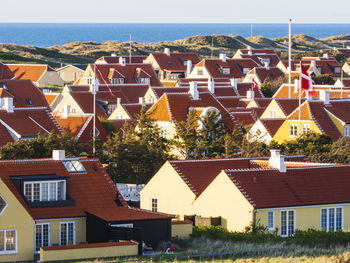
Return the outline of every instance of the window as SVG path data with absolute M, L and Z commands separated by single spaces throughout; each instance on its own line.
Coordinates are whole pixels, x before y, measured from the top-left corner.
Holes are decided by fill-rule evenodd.
M 158 210 L 158 198 L 152 198 L 151 203 L 151 209 L 153 212 L 157 212 Z
M 285 210 L 281 211 L 281 226 L 280 235 L 283 237 L 287 237 L 293 235 L 295 231 L 295 211 L 293 210 Z
M 95 130 L 95 135 L 96 137 L 99 136 L 100 133 L 98 129 L 96 127 Z M 93 128 L 90 133 L 91 136 L 93 136 Z
M 40 247 L 43 247 L 50 246 L 50 224 L 48 223 L 43 223 L 41 224 L 36 224 L 35 227 L 35 253 L 39 253 L 40 249 Z
M 30 98 L 26 98 L 26 101 L 28 105 L 32 106 L 33 104 L 31 99 Z
M 222 74 L 227 75 L 231 74 L 230 73 L 230 68 L 223 68 L 222 70 Z
M 111 79 L 110 80 L 111 84 L 124 84 L 124 78 L 113 78 Z
M 7 91 L 8 91 L 8 88 L 6 83 L 0 83 L 0 87 Z
M 16 253 L 17 251 L 17 231 L 15 230 L 0 230 L 0 254 L 7 254 Z
M 340 74 L 341 72 L 341 67 L 335 67 L 334 70 L 335 75 L 336 74 Z
M 59 243 L 61 246 L 68 245 L 74 245 L 75 243 L 75 222 L 63 222 L 61 223 L 60 224 L 60 236 Z
M 246 73 L 250 72 L 251 68 L 243 68 L 243 74 L 248 74 Z
M 163 128 L 161 129 L 160 130 L 160 135 L 161 137 L 166 139 L 167 137 L 167 130 Z
M 292 137 L 296 137 L 297 135 L 298 125 L 296 124 L 290 124 L 289 127 L 289 136 Z
M 310 130 L 310 124 L 302 124 L 302 133 L 304 134 L 309 132 Z
M 260 136 L 262 132 L 261 131 L 260 129 L 257 129 L 256 134 L 258 136 Z
M 72 108 L 71 111 L 72 114 L 76 114 L 76 109 L 74 108 Z
M 350 125 L 348 124 L 344 126 L 344 137 L 349 137 L 350 135 Z
M 5 209 L 7 205 L 7 204 L 4 198 L 0 195 L 0 216 Z
M 24 185 L 24 195 L 29 202 L 51 201 L 66 200 L 66 182 L 65 180 L 62 180 L 58 181 L 36 182 L 25 182 Z
M 317 67 L 318 70 L 320 74 L 324 74 L 322 72 L 322 67 Z
M 87 85 L 91 85 L 93 83 L 93 79 L 90 77 L 89 76 L 86 80 Z
M 203 75 L 203 69 L 197 69 L 197 75 Z
M 107 109 L 107 113 L 110 114 L 114 111 L 117 105 L 118 104 L 113 103 L 109 103 L 111 104 L 108 104 Z
M 268 211 L 268 222 L 267 226 L 269 231 L 274 230 L 274 211 Z
M 327 231 L 335 231 L 343 229 L 343 208 L 341 207 L 331 207 L 327 208 L 321 208 L 321 229 Z
M 65 167 L 68 171 L 70 173 L 85 173 L 86 171 L 82 164 L 81 164 L 80 160 L 64 160 L 63 163 Z
M 275 119 L 277 118 L 277 111 L 275 110 L 271 110 L 270 113 L 270 118 Z
M 150 78 L 137 78 L 136 81 L 137 83 L 142 84 L 150 84 Z

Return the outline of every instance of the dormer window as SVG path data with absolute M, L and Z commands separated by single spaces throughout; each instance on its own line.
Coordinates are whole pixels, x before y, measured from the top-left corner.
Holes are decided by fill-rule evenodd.
M 38 181 L 24 182 L 24 195 L 27 201 L 31 202 L 52 201 L 66 200 L 66 181 L 64 180 L 59 180 L 55 181 Z
M 322 72 L 322 67 L 317 67 L 318 70 L 320 74 L 324 74 Z
M 243 68 L 243 74 L 248 74 L 250 72 L 251 68 Z
M 150 78 L 136 78 L 136 82 L 140 84 L 150 84 Z
M 30 98 L 26 98 L 26 101 L 29 106 L 33 106 L 33 103 L 31 99 Z
M 0 83 L 0 87 L 6 90 L 7 91 L 8 91 L 8 87 L 7 87 L 6 83 Z
M 68 171 L 70 173 L 86 173 L 86 171 L 84 167 L 81 163 L 80 160 L 72 160 L 66 159 L 62 161 L 65 167 Z
M 340 74 L 341 72 L 341 67 L 335 67 L 334 70 L 335 75 L 336 74 Z
M 110 80 L 111 84 L 124 84 L 124 78 L 113 78 L 111 79 Z
M 225 75 L 229 75 L 230 73 L 230 68 L 223 68 L 222 70 L 222 74 Z
M 344 127 L 344 137 L 350 137 L 350 124 L 346 124 Z
M 172 65 L 172 61 L 168 61 L 168 63 L 167 61 L 168 65 Z

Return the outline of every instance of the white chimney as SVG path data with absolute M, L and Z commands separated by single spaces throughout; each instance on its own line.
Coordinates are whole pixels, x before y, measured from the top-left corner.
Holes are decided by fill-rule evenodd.
M 316 65 L 316 61 L 314 60 L 311 61 L 312 72 L 316 75 L 316 67 L 317 69 Z
M 139 97 L 139 104 L 142 104 L 140 105 L 145 106 L 145 101 L 144 97 Z
M 237 91 L 238 85 L 238 79 L 233 78 L 231 79 L 230 80 L 231 86 L 233 86 Z
M 320 100 L 324 102 L 324 104 L 328 104 L 330 103 L 329 90 L 320 90 L 319 92 Z
M 298 93 L 299 89 L 299 79 L 295 79 L 294 82 L 294 93 Z
M 170 56 L 170 48 L 165 48 L 164 51 L 164 53 L 168 56 Z
M 286 164 L 285 166 L 284 160 L 285 156 L 284 155 L 280 155 L 280 150 L 276 149 L 271 149 L 270 152 L 271 152 L 271 156 L 269 160 L 269 166 L 274 167 L 272 168 L 277 168 L 281 173 L 285 173 L 287 169 L 286 168 Z
M 53 150 L 52 155 L 52 159 L 55 160 L 64 160 L 65 158 L 65 150 Z
M 67 118 L 70 113 L 70 110 L 71 106 L 69 105 L 64 105 L 63 107 L 63 111 L 62 118 Z
M 248 90 L 246 94 L 248 100 L 249 99 L 254 99 L 255 94 L 253 90 Z
M 126 59 L 123 57 L 119 57 L 119 64 L 122 66 L 126 66 Z
M 187 77 L 191 74 L 192 70 L 192 61 L 191 60 L 187 60 Z
M 213 79 L 210 77 L 208 79 L 208 90 L 210 93 L 215 94 L 215 90 L 214 83 Z
M 348 49 L 350 49 L 350 46 L 345 47 Z
M 270 69 L 269 64 L 269 62 L 265 61 L 264 63 L 264 67 L 268 70 Z
M 93 93 L 97 93 L 99 90 L 99 84 L 98 79 L 95 79 L 94 84 L 93 82 L 90 86 L 90 92 Z
M 117 98 L 117 105 L 120 105 L 121 103 L 121 98 Z
M 324 59 L 325 58 L 328 58 L 328 56 L 329 58 L 328 53 L 327 53 L 323 54 Z
M 199 98 L 199 94 L 197 84 L 198 83 L 193 81 L 191 82 L 190 83 L 190 89 L 189 91 L 191 95 L 193 100 L 198 100 Z
M 222 62 L 226 62 L 226 54 L 222 53 L 220 55 L 220 60 L 221 58 Z
M 117 56 L 116 53 L 112 53 L 111 55 L 112 57 L 116 57 Z
M 250 46 L 248 46 L 248 55 L 251 56 L 252 56 L 252 47 Z
M 12 97 L 5 97 L 4 99 L 3 97 L 4 106 L 3 104 L 3 109 L 5 109 L 8 113 L 12 113 L 14 112 L 13 99 Z

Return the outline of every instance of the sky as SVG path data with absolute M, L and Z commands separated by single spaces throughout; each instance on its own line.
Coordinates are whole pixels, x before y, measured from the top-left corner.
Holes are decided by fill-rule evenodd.
M 288 1 L 282 0 L 200 0 L 116 0 L 61 0 L 57 1 L 39 0 L 0 0 L 0 22 L 43 22 L 56 23 L 285 23 L 290 18 L 296 23 L 350 23 L 350 0 L 342 0 L 327 1 L 323 0 L 291 0 L 288 7 Z

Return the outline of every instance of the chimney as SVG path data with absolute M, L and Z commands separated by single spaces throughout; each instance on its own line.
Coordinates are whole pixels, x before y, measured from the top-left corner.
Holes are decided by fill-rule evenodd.
M 198 83 L 193 81 L 191 82 L 190 83 L 190 89 L 189 91 L 191 95 L 193 100 L 198 100 L 199 98 L 199 94 L 197 84 Z
M 295 79 L 294 82 L 294 93 L 298 93 L 299 89 L 299 79 Z
M 317 69 L 316 65 L 316 61 L 314 60 L 311 61 L 312 72 L 315 74 L 316 74 L 316 67 Z
M 123 57 L 119 57 L 119 64 L 124 67 L 125 65 L 126 67 L 126 59 Z
M 215 94 L 215 90 L 214 83 L 213 79 L 210 77 L 208 79 L 208 90 L 210 93 Z
M 285 165 L 284 160 L 285 156 L 284 155 L 280 155 L 280 150 L 276 149 L 271 149 L 270 152 L 271 152 L 271 156 L 269 160 L 269 166 L 274 167 L 272 168 L 277 168 L 281 173 L 285 173 L 287 169 Z
M 139 97 L 139 104 L 142 104 L 140 105 L 145 106 L 145 101 L 144 97 Z
M 221 58 L 222 62 L 226 62 L 226 54 L 222 53 L 220 55 L 220 60 Z
M 191 60 L 187 60 L 187 77 L 191 74 L 192 70 L 192 61 Z
M 253 90 L 248 90 L 246 94 L 248 100 L 249 99 L 254 99 L 255 94 Z
M 264 63 L 264 67 L 268 70 L 270 69 L 269 64 L 269 62 L 265 61 Z
M 328 53 L 324 53 L 323 56 L 324 58 L 328 58 L 328 56 L 329 58 Z
M 97 93 L 99 90 L 99 84 L 98 79 L 95 79 L 94 83 L 90 84 L 90 92 L 93 93 Z
M 111 55 L 112 57 L 116 57 L 117 56 L 116 53 L 112 53 Z
M 252 47 L 250 46 L 248 46 L 248 55 L 251 56 L 252 56 Z
M 13 113 L 14 112 L 13 99 L 12 97 L 7 97 L 3 98 L 4 103 L 3 108 L 4 109 L 9 113 Z
M 320 100 L 324 102 L 324 104 L 328 104 L 330 103 L 329 90 L 320 90 L 319 92 Z
M 233 86 L 237 91 L 238 85 L 238 79 L 233 78 L 231 79 L 230 80 L 231 86 Z
M 164 53 L 168 56 L 170 56 L 170 48 L 165 48 L 164 51 Z
M 350 46 L 345 47 L 348 49 L 350 49 Z
M 121 103 L 121 98 L 117 98 L 117 105 L 120 105 Z
M 52 155 L 52 159 L 55 160 L 61 160 L 61 161 L 65 159 L 65 150 L 53 150 Z
M 63 118 L 67 118 L 70 113 L 70 110 L 71 106 L 69 105 L 64 105 L 63 110 L 62 118 L 63 116 Z

